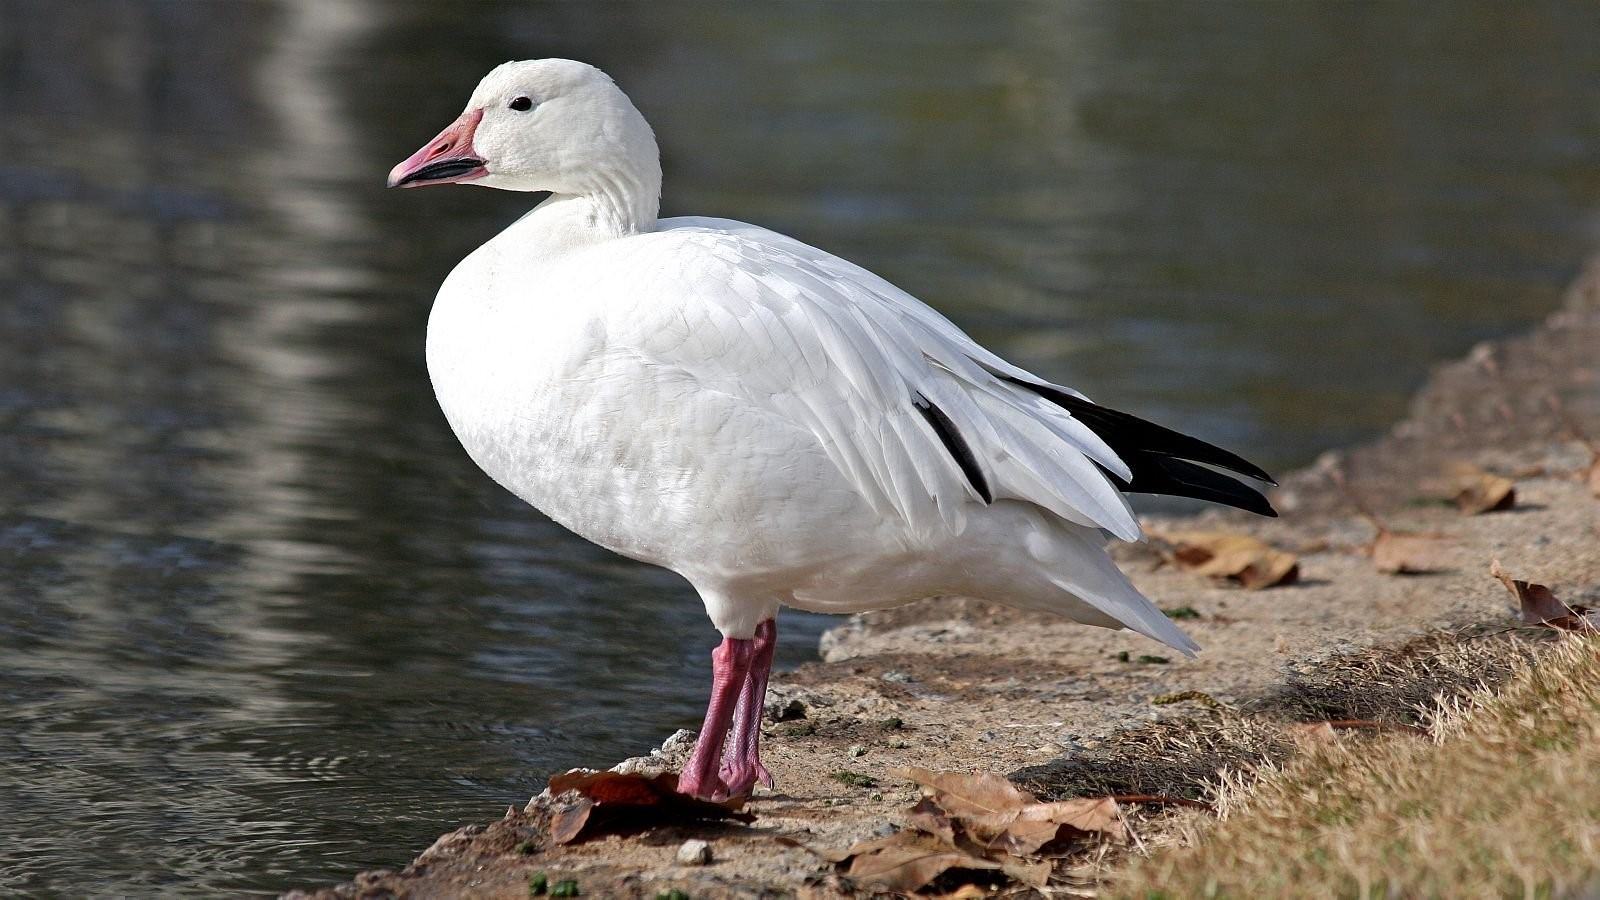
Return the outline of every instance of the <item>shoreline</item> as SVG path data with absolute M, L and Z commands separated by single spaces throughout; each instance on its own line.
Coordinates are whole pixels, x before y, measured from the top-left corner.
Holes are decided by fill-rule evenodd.
M 862 893 L 812 850 L 839 850 L 899 823 L 920 792 L 891 773 L 900 767 L 1003 774 L 1043 799 L 1128 793 L 1205 800 L 1222 770 L 1237 772 L 1295 752 L 1286 730 L 1296 721 L 1342 718 L 1406 722 L 1434 696 L 1494 682 L 1499 651 L 1462 654 L 1511 630 L 1505 589 L 1487 575 L 1490 562 L 1600 607 L 1600 506 L 1579 478 L 1591 455 L 1570 433 L 1573 425 L 1600 442 L 1600 259 L 1586 267 L 1557 312 L 1527 334 L 1478 345 L 1463 359 L 1436 367 L 1403 420 L 1372 443 L 1328 453 L 1271 492 L 1283 518 L 1269 521 L 1217 509 L 1189 518 L 1147 517 L 1150 532 L 1208 529 L 1246 534 L 1298 555 L 1300 578 L 1293 584 L 1253 592 L 1181 569 L 1150 544 L 1121 547 L 1116 556 L 1135 582 L 1205 647 L 1198 660 L 1185 660 L 1130 632 L 1112 632 L 971 601 L 947 599 L 853 617 L 823 636 L 822 659 L 774 676 L 762 750 L 779 786 L 751 798 L 752 825 L 672 826 L 557 847 L 548 840 L 549 798 L 513 808 L 499 821 L 450 831 L 403 870 L 363 872 L 347 884 L 285 894 L 295 898 L 427 896 L 527 897 L 533 876 L 576 881 L 584 897 L 854 896 Z M 1439 501 L 1438 481 L 1459 461 L 1515 480 L 1517 504 L 1508 511 L 1469 515 Z M 1402 576 L 1379 572 L 1363 550 L 1376 536 L 1371 516 L 1395 531 L 1442 534 L 1430 574 Z M 1130 826 L 1158 838 L 1194 815 L 1142 809 L 1128 811 Z M 676 770 L 688 748 L 681 739 L 622 766 L 638 772 Z M 710 841 L 710 863 L 679 862 L 678 850 L 691 837 Z

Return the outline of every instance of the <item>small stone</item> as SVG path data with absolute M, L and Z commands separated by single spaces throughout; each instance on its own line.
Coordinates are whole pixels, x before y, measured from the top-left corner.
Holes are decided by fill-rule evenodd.
M 915 680 L 910 674 L 896 670 L 888 670 L 881 677 L 882 680 L 887 682 L 904 684 L 913 682 Z
M 686 729 L 679 729 L 669 736 L 654 753 L 669 754 L 675 751 L 692 749 L 696 741 L 697 736 L 696 732 Z
M 849 747 L 848 754 L 851 758 L 859 758 L 867 754 L 867 750 L 863 745 L 857 744 Z
M 383 880 L 394 875 L 393 870 L 379 869 L 360 873 L 354 877 L 354 881 L 357 886 L 368 889 L 376 890 Z
M 712 861 L 713 856 L 710 844 L 706 840 L 692 839 L 684 842 L 679 848 L 676 854 L 676 858 L 679 863 L 685 865 L 706 865 Z
M 779 700 L 768 704 L 766 711 L 770 722 L 783 722 L 806 718 L 806 708 L 804 703 L 795 697 L 783 702 Z
M 648 777 L 655 775 L 661 772 L 665 763 L 663 759 L 664 755 L 658 750 L 648 757 L 635 757 L 624 760 L 613 767 L 611 771 L 627 775 L 640 775 Z

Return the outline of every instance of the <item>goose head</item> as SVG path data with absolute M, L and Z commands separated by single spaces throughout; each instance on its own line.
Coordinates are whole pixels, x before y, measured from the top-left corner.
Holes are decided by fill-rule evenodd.
M 659 199 L 661 174 L 656 139 L 641 113 L 607 75 L 593 66 L 571 60 L 546 59 L 502 63 L 481 80 L 460 116 L 427 144 L 389 171 L 388 187 L 404 187 L 464 183 L 508 190 L 596 198 L 638 227 L 654 220 Z

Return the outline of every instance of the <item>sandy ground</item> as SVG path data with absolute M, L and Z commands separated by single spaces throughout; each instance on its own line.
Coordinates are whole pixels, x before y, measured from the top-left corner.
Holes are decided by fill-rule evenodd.
M 1281 726 L 1295 720 L 1410 717 L 1437 692 L 1498 677 L 1490 657 L 1452 654 L 1453 643 L 1513 639 L 1508 594 L 1487 572 L 1494 558 L 1517 576 L 1549 584 L 1566 602 L 1600 606 L 1600 502 L 1579 478 L 1592 455 L 1569 431 L 1573 423 L 1600 442 L 1600 265 L 1591 265 L 1560 312 L 1527 336 L 1478 347 L 1466 359 L 1440 368 L 1418 396 L 1409 417 L 1372 445 L 1327 455 L 1274 492 L 1281 520 L 1217 512 L 1184 521 L 1149 520 L 1150 530 L 1213 528 L 1248 533 L 1300 555 L 1301 579 L 1293 585 L 1252 592 L 1182 571 L 1149 546 L 1128 547 L 1120 560 L 1145 593 L 1165 609 L 1187 607 L 1200 614 L 1181 623 L 1206 649 L 1191 661 L 1128 632 L 1110 632 L 959 599 L 857 617 L 824 637 L 822 660 L 776 678 L 768 711 L 794 718 L 768 724 L 763 754 L 780 787 L 752 798 L 753 825 L 672 828 L 554 848 L 546 837 L 547 797 L 492 823 L 448 833 L 402 872 L 365 872 L 350 883 L 290 897 L 417 896 L 527 897 L 532 875 L 576 880 L 583 896 L 653 898 L 675 889 L 690 897 L 850 895 L 852 888 L 825 860 L 793 844 L 831 850 L 889 829 L 919 794 L 890 772 L 900 766 L 1003 773 L 1046 798 L 1131 793 L 1202 797 L 1218 772 L 1291 751 Z M 1351 504 L 1350 493 L 1394 530 L 1444 534 L 1437 573 L 1408 576 L 1381 574 L 1363 551 L 1376 532 Z M 1440 475 L 1458 460 L 1516 479 L 1517 504 L 1512 510 L 1469 516 L 1438 500 Z M 710 864 L 680 865 L 675 853 L 689 837 L 710 840 Z M 675 768 L 687 747 L 680 738 L 633 769 Z M 1200 692 L 1210 699 L 1161 703 L 1182 692 Z M 1133 825 L 1159 832 L 1160 822 L 1134 816 Z M 1560 397 L 1566 420 L 1550 410 L 1550 397 Z M 1349 490 L 1335 488 L 1333 471 L 1344 474 Z

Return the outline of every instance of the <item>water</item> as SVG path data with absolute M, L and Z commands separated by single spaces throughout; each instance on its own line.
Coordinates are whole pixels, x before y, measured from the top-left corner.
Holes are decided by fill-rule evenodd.
M 521 211 L 524 197 L 461 188 L 384 192 L 384 173 L 454 116 L 479 75 L 504 58 L 567 54 L 607 66 L 654 122 L 666 152 L 668 212 L 730 215 L 774 226 L 864 263 L 930 300 L 1007 357 L 1105 400 L 1208 436 L 1280 469 L 1384 426 L 1433 362 L 1546 314 L 1596 235 L 1600 6 L 1574 5 L 617 5 L 135 2 L 62 4 L 0 0 L 0 892 L 72 895 L 266 892 L 403 862 L 443 828 L 496 815 L 561 767 L 620 759 L 698 717 L 713 633 L 681 580 L 599 552 L 528 511 L 475 470 L 445 428 L 427 386 L 420 343 L 430 295 L 454 261 Z M 821 620 L 789 618 L 788 664 L 810 654 Z

